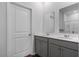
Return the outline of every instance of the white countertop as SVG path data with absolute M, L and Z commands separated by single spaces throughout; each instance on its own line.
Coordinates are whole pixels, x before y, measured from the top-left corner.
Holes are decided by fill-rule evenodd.
M 79 40 L 78 35 L 73 34 L 75 35 L 69 35 L 69 37 L 68 38 L 63 36 L 65 34 L 61 34 L 57 33 L 59 34 L 55 33 L 57 34 L 52 34 L 48 35 L 41 33 L 37 33 L 34 35 L 45 37 L 51 38 L 55 38 L 61 40 L 69 41 L 79 43 Z

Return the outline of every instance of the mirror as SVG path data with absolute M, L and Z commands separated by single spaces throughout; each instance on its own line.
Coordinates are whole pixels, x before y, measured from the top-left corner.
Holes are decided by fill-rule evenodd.
M 66 7 L 59 10 L 59 32 L 62 33 L 71 33 L 75 34 L 73 33 L 78 34 L 79 32 L 79 3 L 77 3 Z

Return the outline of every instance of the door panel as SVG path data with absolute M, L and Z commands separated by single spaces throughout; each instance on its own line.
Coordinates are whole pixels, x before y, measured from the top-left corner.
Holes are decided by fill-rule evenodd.
M 61 50 L 59 46 L 51 44 L 49 44 L 49 57 L 60 57 L 61 55 Z
M 41 40 L 37 39 L 36 40 L 35 44 L 36 42 L 36 48 L 35 46 L 36 50 L 35 49 L 36 54 L 37 54 L 41 56 Z
M 45 41 L 41 41 L 41 56 L 46 57 L 47 57 L 47 42 Z
M 16 39 L 16 48 L 15 46 L 16 50 L 15 49 L 16 53 L 21 52 L 21 51 L 29 49 L 29 43 L 28 39 L 23 38 L 20 38 Z
M 26 9 L 25 10 L 21 8 L 17 7 L 19 8 L 16 8 L 16 31 L 22 31 L 20 32 L 25 31 L 29 31 L 30 26 L 29 28 L 30 25 L 29 23 L 30 21 L 29 22 L 30 19 L 30 11 Z M 27 20 L 26 21 L 26 19 L 27 19 Z M 22 23 L 22 24 L 21 25 L 21 23 Z
M 8 37 L 8 55 L 12 55 L 10 56 L 15 55 L 24 51 L 29 51 L 30 49 L 31 51 L 30 46 L 33 46 L 31 45 L 32 43 L 31 36 L 28 35 L 31 34 L 31 30 L 30 23 L 31 25 L 30 21 L 31 23 L 30 19 L 31 15 L 30 16 L 31 11 L 28 9 L 22 7 L 15 4 L 9 3 L 8 6 L 8 13 L 7 11 L 8 17 L 8 22 L 7 20 L 8 24 L 7 22 L 8 27 L 7 31 L 8 29 L 8 35 L 7 33 Z
M 42 37 L 39 37 L 35 36 L 35 53 L 42 57 L 47 57 L 47 39 Z M 44 39 L 44 40 L 43 41 L 43 39 Z

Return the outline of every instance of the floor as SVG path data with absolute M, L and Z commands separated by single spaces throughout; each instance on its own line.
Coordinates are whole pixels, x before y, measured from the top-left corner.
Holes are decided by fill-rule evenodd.
M 24 56 L 27 57 L 41 57 L 37 54 L 33 55 Z

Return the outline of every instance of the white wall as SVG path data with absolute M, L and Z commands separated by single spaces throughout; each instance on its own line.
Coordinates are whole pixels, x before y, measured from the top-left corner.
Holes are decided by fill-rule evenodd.
M 6 33 L 7 35 L 7 29 L 6 22 L 7 24 L 6 11 L 6 3 L 0 2 L 0 56 L 3 57 L 7 55 L 6 51 L 7 51 L 6 47 L 7 49 L 7 38 L 6 40 L 7 36 Z
M 1 7 L 2 9 L 2 4 L 0 2 L 0 53 L 1 51 L 0 56 L 2 56 L 2 12 Z

